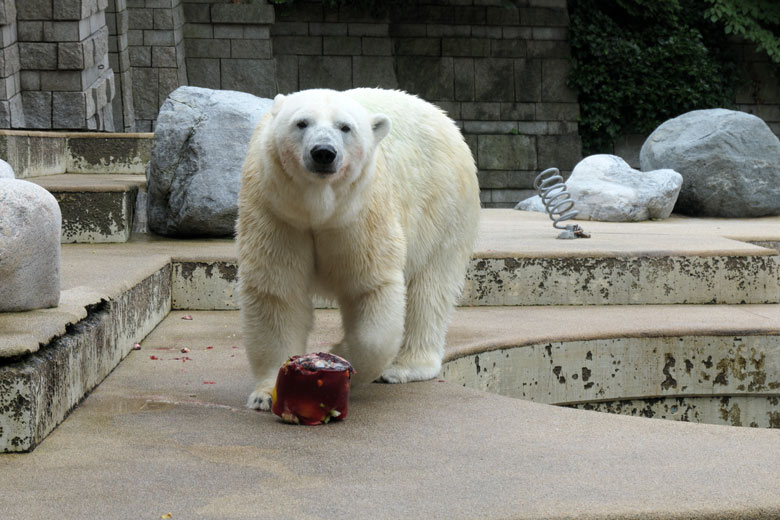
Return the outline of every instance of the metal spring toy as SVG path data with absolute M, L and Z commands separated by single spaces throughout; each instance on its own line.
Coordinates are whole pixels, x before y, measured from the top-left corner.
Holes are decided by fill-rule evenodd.
M 562 231 L 556 238 L 561 239 L 590 238 L 590 234 L 586 233 L 579 225 L 575 224 L 562 225 L 561 222 L 574 218 L 579 212 L 574 208 L 575 204 L 568 192 L 562 176 L 557 168 L 548 168 L 540 173 L 535 179 L 534 186 L 541 199 L 546 211 L 553 222 L 553 227 Z

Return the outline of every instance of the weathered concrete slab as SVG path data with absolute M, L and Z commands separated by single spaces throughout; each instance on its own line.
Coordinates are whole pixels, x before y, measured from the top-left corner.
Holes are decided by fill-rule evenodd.
M 479 353 L 450 361 L 442 368 L 442 379 L 468 387 L 533 401 L 615 413 L 724 425 L 780 428 L 780 335 L 731 336 L 678 336 L 647 338 L 615 338 L 562 342 L 556 341 Z M 598 312 L 614 311 L 616 320 L 622 319 L 617 308 Z M 644 319 L 652 319 L 653 311 L 648 311 Z
M 53 132 L 29 132 L 6 130 L 0 130 L 0 154 L 13 168 L 17 179 L 46 175 L 59 174 L 66 172 L 67 154 L 67 141 L 61 134 Z
M 715 303 L 768 303 L 780 301 L 780 258 L 775 247 L 780 239 L 780 218 L 772 218 L 737 222 L 726 219 L 690 219 L 673 217 L 663 222 L 627 223 L 588 222 L 593 239 L 558 240 L 548 218 L 534 213 L 509 210 L 483 210 L 480 232 L 460 305 L 521 305 Z M 175 308 L 208 309 L 234 309 L 235 250 L 225 250 L 226 258 L 198 260 L 181 253 L 177 259 L 184 265 L 185 281 L 175 291 Z M 734 240 L 743 237 L 747 240 L 762 241 L 762 247 Z
M 0 358 L 10 358 L 27 355 L 38 350 L 39 346 L 47 344 L 51 339 L 65 334 L 69 325 L 77 323 L 87 316 L 87 307 L 94 304 L 102 299 L 104 293 L 81 287 L 73 289 L 61 291 L 59 305 L 54 308 L 37 310 L 33 312 L 0 312 Z
M 590 257 L 526 257 L 520 252 L 517 257 L 499 258 L 482 257 L 483 252 L 477 252 L 469 267 L 460 306 L 480 305 L 540 305 L 705 304 L 774 303 L 780 301 L 780 258 L 771 251 L 756 248 L 753 255 L 740 252 L 738 256 L 646 256 L 640 251 L 636 256 Z M 181 260 L 174 269 L 174 309 L 226 310 L 237 309 L 236 276 L 236 260 L 208 261 Z M 319 301 L 319 307 L 328 305 Z
M 632 256 L 481 258 L 474 259 L 468 272 L 461 305 L 580 305 L 638 304 L 773 303 L 779 301 L 780 256 L 766 256 L 762 251 L 757 255 L 714 256 L 676 255 L 653 257 L 641 251 Z
M 104 174 L 144 174 L 146 166 L 150 158 L 153 141 L 153 134 L 123 134 L 72 134 L 68 137 L 66 172 L 71 173 Z
M 214 261 L 177 261 L 173 263 L 172 300 L 172 308 L 177 309 L 206 310 L 238 310 L 237 277 L 237 260 L 223 261 Z
M 170 257 L 154 249 L 146 250 L 131 247 L 119 248 L 115 245 L 88 244 L 84 245 L 63 245 L 62 250 L 61 287 L 61 304 L 55 308 L 22 312 L 0 313 L 0 363 L 5 358 L 36 352 L 57 337 L 66 333 L 69 329 L 87 316 L 86 309 L 103 301 L 117 300 L 134 287 L 170 264 Z
M 17 178 L 24 178 L 71 173 L 84 173 L 143 174 L 150 155 L 153 138 L 153 133 L 55 132 L 0 130 L 0 154 L 14 169 Z
M 778 431 L 701 425 L 601 414 L 555 407 L 479 392 L 436 381 L 403 385 L 373 385 L 353 393 L 348 420 L 320 427 L 286 426 L 274 416 L 243 408 L 251 383 L 239 341 L 237 312 L 190 312 L 192 321 L 175 312 L 99 386 L 43 444 L 30 454 L 0 456 L 0 471 L 8 477 L 0 490 L 0 506 L 6 519 L 46 518 L 79 519 L 100 514 L 116 518 L 159 517 L 171 513 L 172 518 L 517 518 L 638 519 L 642 518 L 735 519 L 774 519 L 780 516 Z M 329 312 L 318 312 L 315 336 L 321 340 L 336 334 Z M 418 491 L 424 481 L 427 492 Z
M 114 300 L 103 301 L 88 308 L 86 317 L 71 325 L 62 336 L 57 337 L 37 352 L 15 359 L 4 358 L 0 366 L 0 452 L 29 451 L 44 439 L 90 391 L 102 381 L 132 349 L 134 343 L 145 338 L 170 310 L 170 267 L 166 266 Z
M 62 243 L 103 243 L 126 242 L 133 230 L 136 204 L 139 193 L 145 191 L 146 180 L 144 175 L 122 175 L 62 174 L 29 179 L 52 193 L 59 204 L 62 212 Z

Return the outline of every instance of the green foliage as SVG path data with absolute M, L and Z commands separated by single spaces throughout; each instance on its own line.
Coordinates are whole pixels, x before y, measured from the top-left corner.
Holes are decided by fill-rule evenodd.
M 588 154 L 610 151 L 616 137 L 629 133 L 648 133 L 665 120 L 690 110 L 733 105 L 736 67 L 728 52 L 722 33 L 710 21 L 702 16 L 701 0 L 569 0 L 570 40 L 573 56 L 573 66 L 569 85 L 578 90 L 581 111 L 580 132 L 583 142 L 583 152 Z
M 734 35 L 742 37 L 748 41 L 754 43 L 760 51 L 766 52 L 774 63 L 780 65 L 780 3 L 776 0 L 704 0 L 709 5 L 704 12 L 704 16 L 714 23 L 721 25 L 727 35 Z

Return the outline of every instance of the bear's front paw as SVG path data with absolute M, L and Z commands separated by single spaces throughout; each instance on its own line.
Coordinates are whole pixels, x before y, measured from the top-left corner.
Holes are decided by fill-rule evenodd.
M 429 366 L 420 365 L 416 366 L 406 366 L 393 364 L 384 370 L 379 379 L 380 382 L 397 384 L 400 383 L 405 383 L 413 381 L 425 381 L 437 377 L 440 371 L 440 364 Z
M 266 389 L 257 389 L 250 395 L 246 405 L 248 408 L 263 411 L 270 411 L 272 404 L 272 399 L 271 394 L 272 390 Z

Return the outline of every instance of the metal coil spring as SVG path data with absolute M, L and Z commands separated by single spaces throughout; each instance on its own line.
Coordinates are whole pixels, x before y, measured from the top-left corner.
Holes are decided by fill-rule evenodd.
M 559 223 L 571 219 L 579 213 L 577 210 L 573 209 L 575 204 L 570 195 L 566 190 L 566 186 L 563 178 L 557 168 L 548 168 L 540 173 L 535 179 L 534 186 L 542 200 L 545 208 L 550 217 L 553 221 L 553 226 L 557 229 L 565 229 L 567 228 Z
M 553 222 L 553 227 L 564 231 L 557 238 L 586 238 L 590 236 L 582 230 L 579 225 L 562 225 L 561 223 L 575 217 L 579 212 L 574 208 L 575 204 L 570 195 L 566 190 L 566 186 L 563 178 L 557 168 L 548 168 L 540 173 L 535 179 L 534 186 L 541 199 L 546 211 Z

